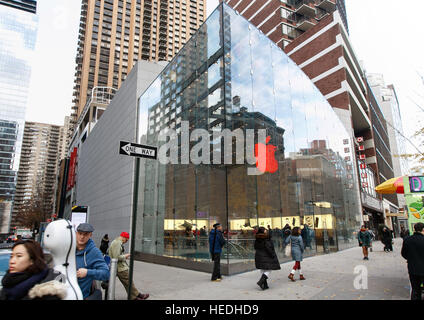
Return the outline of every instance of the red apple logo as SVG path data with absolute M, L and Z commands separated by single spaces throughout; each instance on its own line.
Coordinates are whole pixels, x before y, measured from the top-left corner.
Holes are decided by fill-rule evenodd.
M 272 138 L 268 135 L 266 139 L 266 144 L 259 143 L 255 145 L 255 156 L 257 159 L 256 166 L 258 170 L 264 173 L 266 172 L 273 173 L 278 170 L 278 163 L 275 157 L 275 152 L 277 147 L 271 144 L 267 145 L 270 140 Z

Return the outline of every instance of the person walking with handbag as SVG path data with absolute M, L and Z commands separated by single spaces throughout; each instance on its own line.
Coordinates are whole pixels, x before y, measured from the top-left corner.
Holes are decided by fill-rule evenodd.
M 278 260 L 271 237 L 272 237 L 268 230 L 261 226 L 255 236 L 255 241 L 254 245 L 255 251 L 255 267 L 261 271 L 261 277 L 257 283 L 260 288 L 264 290 L 269 288 L 267 281 L 272 270 L 277 270 L 281 269 L 280 264 Z
M 297 269 L 299 273 L 300 280 L 306 280 L 302 272 L 300 263 L 303 259 L 304 246 L 299 227 L 294 227 L 290 236 L 284 241 L 287 246 L 290 242 L 291 244 L 291 252 L 292 258 L 295 262 L 295 264 L 291 272 L 288 277 L 291 281 L 295 282 L 294 276 Z
M 415 233 L 411 236 L 409 236 L 404 239 L 402 247 L 401 252 L 402 257 L 406 259 L 408 266 L 408 270 L 411 286 L 411 300 L 422 300 L 422 286 L 424 283 L 424 223 L 416 223 L 414 226 Z
M 370 232 L 368 232 L 365 226 L 362 226 L 359 233 L 358 234 L 358 238 L 359 246 L 362 247 L 364 257 L 363 260 L 369 260 L 368 255 L 368 249 L 371 245 L 372 236 L 371 236 Z
M 103 257 L 103 255 L 95 245 L 93 240 L 91 239 L 94 229 L 92 225 L 88 223 L 82 223 L 78 225 L 76 235 L 76 264 L 78 283 L 84 299 L 95 300 L 102 300 L 102 294 L 100 289 L 95 289 L 94 280 L 106 281 L 109 280 L 109 269 Z
M 220 271 L 220 259 L 222 248 L 225 244 L 225 240 L 222 234 L 222 227 L 220 223 L 214 224 L 209 236 L 209 249 L 211 256 L 213 262 L 214 260 L 214 265 L 212 274 L 211 281 L 218 282 L 222 280 L 222 277 Z

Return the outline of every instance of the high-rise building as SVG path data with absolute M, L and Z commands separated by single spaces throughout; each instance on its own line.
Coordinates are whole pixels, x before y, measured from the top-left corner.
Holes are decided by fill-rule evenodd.
M 16 175 L 18 170 L 25 119 L 26 108 L 29 92 L 31 69 L 31 61 L 35 46 L 38 21 L 36 14 L 36 1 L 22 1 L 2 0 L 0 4 L 0 233 L 9 232 L 11 213 L 16 185 Z
M 68 134 L 69 143 L 67 153 L 67 157 L 72 154 L 80 156 L 80 148 L 124 81 L 136 62 L 142 60 L 165 63 L 170 61 L 202 24 L 206 16 L 206 0 L 121 0 L 117 1 L 107 0 L 83 0 L 82 4 L 76 67 L 73 105 L 71 117 L 71 125 Z M 66 197 L 72 203 L 72 191 L 68 189 Z
M 386 127 L 391 158 L 390 161 L 393 172 L 395 177 L 399 177 L 408 174 L 409 170 L 408 161 L 400 155 L 406 155 L 406 140 L 404 135 L 399 105 L 397 97 L 396 91 L 393 85 L 386 85 L 382 74 L 372 73 L 367 74 L 367 80 L 375 98 L 378 102 L 381 112 L 384 118 L 382 121 L 386 124 Z M 400 231 L 400 224 L 407 226 L 404 214 L 391 211 L 389 206 L 389 220 L 387 224 L 393 228 L 399 235 Z M 392 195 L 392 197 L 396 197 L 400 208 L 404 208 L 406 204 L 404 196 L 401 193 L 396 195 Z M 383 181 L 388 180 L 383 178 Z
M 66 158 L 67 152 L 68 152 L 69 138 L 67 135 L 71 125 L 71 121 L 70 116 L 65 116 L 64 120 L 64 124 L 60 129 L 60 140 L 59 145 L 60 143 L 59 154 L 59 159 L 63 159 Z
M 385 212 L 398 210 L 398 201 L 395 195 L 379 195 L 374 191 L 375 186 L 394 176 L 389 140 L 385 121 L 378 101 L 374 96 L 365 76 L 364 71 L 349 39 L 345 5 L 345 1 L 333 0 L 254 1 L 240 0 L 228 0 L 227 3 L 257 27 L 269 38 L 285 51 L 313 82 L 334 109 L 350 134 L 351 139 L 355 139 L 355 156 L 351 159 L 356 171 L 355 175 L 360 183 L 360 193 L 364 215 L 370 216 L 370 227 L 375 228 L 386 220 Z M 364 221 L 368 221 L 368 217 L 364 217 Z
M 31 122 L 26 122 L 25 125 L 21 155 L 21 159 L 18 174 L 15 198 L 12 217 L 11 227 L 20 226 L 19 215 L 27 204 L 33 205 L 34 201 L 38 201 L 38 205 L 41 206 L 49 219 L 53 211 L 56 183 L 56 174 L 58 170 L 61 146 L 60 142 L 62 139 L 61 135 L 63 127 L 61 126 Z
M 121 85 L 137 60 L 169 61 L 195 32 L 203 22 L 206 16 L 206 7 L 205 0 L 122 0 L 116 1 L 108 0 L 82 0 L 81 17 L 78 46 L 76 60 L 76 66 L 72 120 L 73 124 L 77 122 L 94 87 L 111 87 L 118 90 Z
M 393 178 L 394 174 L 387 125 L 378 100 L 374 95 L 366 78 L 366 73 L 357 56 L 350 40 L 339 11 L 336 11 L 324 18 L 321 22 L 304 33 L 290 43 L 284 50 L 302 69 L 318 88 L 335 110 L 337 114 L 356 141 L 354 162 L 356 166 L 360 187 L 361 199 L 364 216 L 364 221 L 369 221 L 369 228 L 377 229 L 379 224 L 387 223 L 386 211 L 393 212 L 399 210 L 397 195 L 380 195 L 375 192 L 374 187 L 388 179 Z
M 345 4 L 345 0 L 225 0 L 225 2 L 258 28 L 281 48 L 285 47 L 293 40 L 318 23 L 325 17 L 336 10 L 338 10 L 341 16 L 346 29 L 347 29 L 347 22 Z

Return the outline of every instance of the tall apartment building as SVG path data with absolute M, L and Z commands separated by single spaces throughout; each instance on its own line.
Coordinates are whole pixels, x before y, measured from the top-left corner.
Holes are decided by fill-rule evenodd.
M 396 91 L 393 85 L 386 85 L 382 74 L 371 73 L 367 75 L 367 80 L 375 98 L 378 102 L 382 114 L 384 118 L 382 121 L 386 123 L 389 147 L 391 156 L 391 162 L 394 175 L 396 177 L 402 176 L 409 173 L 408 160 L 399 156 L 406 153 L 406 140 L 403 133 L 403 129 L 400 111 Z M 399 233 L 401 224 L 406 225 L 407 216 L 403 213 L 399 213 L 389 208 L 389 213 L 385 215 L 391 216 L 391 222 L 392 226 L 396 225 L 397 232 Z M 400 194 L 392 196 L 397 198 L 399 209 L 403 209 L 406 204 L 404 196 Z
M 72 152 L 77 159 L 80 155 L 79 149 L 96 124 L 133 67 L 138 60 L 144 60 L 156 62 L 167 63 L 184 45 L 203 23 L 206 17 L 206 0 L 82 0 L 78 47 L 77 51 L 73 106 L 73 111 L 71 115 L 71 128 L 68 132 L 69 144 L 67 154 L 69 158 Z M 72 191 L 67 188 L 66 197 L 68 203 L 72 203 L 74 198 Z
M 303 70 L 328 101 L 344 124 L 352 139 L 360 138 L 355 147 L 355 156 L 351 159 L 351 164 L 356 170 L 355 174 L 360 183 L 360 193 L 365 222 L 370 221 L 370 227 L 376 228 L 378 224 L 387 222 L 385 211 L 392 212 L 398 210 L 398 201 L 395 195 L 377 195 L 373 187 L 394 176 L 387 127 L 378 101 L 373 95 L 362 67 L 349 40 L 349 36 L 344 1 L 328 0 L 261 1 L 231 0 L 226 2 L 257 27 L 287 53 L 290 58 Z
M 375 186 L 395 176 L 394 175 L 387 125 L 379 101 L 375 96 L 366 78 L 366 74 L 356 55 L 339 11 L 335 11 L 309 30 L 290 43 L 285 49 L 288 54 L 302 69 L 314 83 L 332 106 L 351 134 L 356 141 L 356 156 L 352 164 L 357 168 L 357 176 L 360 182 L 360 190 L 364 221 L 369 221 L 371 228 L 377 229 L 378 225 L 385 223 L 390 226 L 390 218 L 385 214 L 397 212 L 399 208 L 397 195 L 379 195 L 374 191 Z
M 26 109 L 29 92 L 32 56 L 35 48 L 38 20 L 36 13 L 36 1 L 29 0 L 25 1 L 1 0 L 0 5 L 0 234 L 9 232 L 10 222 L 16 185 L 16 176 L 19 165 Z
M 348 29 L 347 22 L 345 4 L 345 0 L 225 0 L 224 2 L 235 10 L 258 28 L 281 48 L 285 47 L 293 40 L 317 24 L 324 18 L 335 10 L 339 11 L 346 29 Z
M 64 120 L 64 124 L 60 129 L 60 138 L 59 145 L 60 143 L 59 152 L 59 159 L 62 159 L 66 158 L 67 152 L 68 152 L 69 138 L 67 134 L 71 126 L 71 120 L 70 116 L 65 116 Z
M 58 170 L 61 145 L 63 130 L 62 126 L 31 122 L 26 122 L 24 132 L 20 164 L 18 174 L 16 191 L 11 224 L 12 227 L 19 225 L 19 215 L 22 211 L 25 205 L 32 200 L 39 198 L 49 219 L 54 210 L 54 205 L 56 182 L 56 174 Z
M 76 59 L 76 65 L 72 120 L 75 125 L 83 111 L 86 103 L 95 87 L 110 87 L 118 90 L 137 60 L 164 61 L 169 61 L 195 32 L 203 22 L 206 16 L 206 5 L 205 0 L 123 0 L 116 1 L 107 0 L 82 0 L 78 47 Z

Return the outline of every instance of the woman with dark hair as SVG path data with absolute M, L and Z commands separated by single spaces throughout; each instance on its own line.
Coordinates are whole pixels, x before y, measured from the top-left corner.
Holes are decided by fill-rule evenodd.
M 255 265 L 257 269 L 260 269 L 261 273 L 261 278 L 257 283 L 262 290 L 268 289 L 267 280 L 272 270 L 277 270 L 281 269 L 280 264 L 277 257 L 271 237 L 267 229 L 260 227 L 257 232 L 255 236 L 256 239 L 254 245 L 255 251 Z
M 287 246 L 290 241 L 291 241 L 291 252 L 292 258 L 295 262 L 295 264 L 291 272 L 288 277 L 291 281 L 295 282 L 294 275 L 297 269 L 298 271 L 299 269 L 300 279 L 301 280 L 306 280 L 301 270 L 301 266 L 300 263 L 303 259 L 304 246 L 299 227 L 294 227 L 292 230 L 292 234 L 287 238 L 285 243 Z
M 384 251 L 386 252 L 393 251 L 392 242 L 392 231 L 386 227 L 384 227 L 382 233 L 382 241 L 385 246 L 384 247 Z
M 66 286 L 58 280 L 61 274 L 49 268 L 45 262 L 43 252 L 41 246 L 33 240 L 20 240 L 15 243 L 12 249 L 12 253 L 9 262 L 9 268 L 2 280 L 2 289 L 0 293 L 0 300 L 60 300 L 66 298 Z
M 105 234 L 101 241 L 100 250 L 103 254 L 104 255 L 108 254 L 107 253 L 108 248 L 109 244 L 109 240 L 110 241 L 108 237 L 108 234 Z

